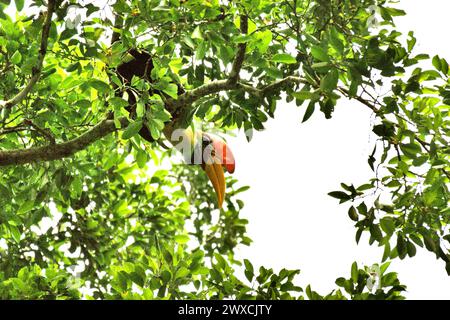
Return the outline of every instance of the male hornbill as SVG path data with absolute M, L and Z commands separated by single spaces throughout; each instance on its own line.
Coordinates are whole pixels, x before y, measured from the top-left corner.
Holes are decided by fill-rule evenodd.
M 230 149 L 224 141 L 218 136 L 200 131 L 194 131 L 190 128 L 183 130 L 183 135 L 186 139 L 192 152 L 186 159 L 188 163 L 199 164 L 207 174 L 213 186 L 217 196 L 218 203 L 218 207 L 221 208 L 224 200 L 225 192 L 225 181 L 224 172 L 222 166 L 230 173 L 234 173 L 235 163 L 234 157 Z M 153 68 L 152 57 L 148 52 L 132 49 L 127 52 L 128 59 L 117 67 L 117 73 L 122 82 L 129 86 L 131 83 L 133 76 L 144 78 L 151 82 L 151 72 Z M 127 89 L 129 106 L 126 108 L 132 117 L 135 117 L 136 99 L 131 88 Z M 147 127 L 143 126 L 139 133 L 141 137 L 150 142 L 154 141 Z M 170 141 L 173 132 L 173 128 L 166 127 L 164 131 L 166 136 Z M 178 94 L 184 93 L 184 89 L 178 84 Z M 152 89 L 150 93 L 155 93 L 164 94 Z
M 226 187 L 225 183 L 224 168 L 228 173 L 233 173 L 235 169 L 235 160 L 232 152 L 224 140 L 214 134 L 208 133 L 198 130 L 193 130 L 191 127 L 182 131 L 182 138 L 184 138 L 187 143 L 176 144 L 175 146 L 184 154 L 186 162 L 190 164 L 198 164 L 206 173 L 213 186 L 217 196 L 218 207 L 221 208 L 224 200 Z

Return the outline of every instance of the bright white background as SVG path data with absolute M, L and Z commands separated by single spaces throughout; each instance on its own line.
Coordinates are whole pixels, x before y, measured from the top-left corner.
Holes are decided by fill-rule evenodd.
M 228 139 L 237 159 L 236 176 L 242 185 L 250 185 L 251 189 L 241 196 L 246 205 L 242 212 L 243 216 L 249 219 L 248 233 L 254 241 L 250 247 L 244 247 L 239 250 L 238 255 L 251 261 L 257 266 L 263 265 L 278 270 L 282 268 L 301 269 L 301 274 L 297 279 L 302 286 L 311 283 L 314 290 L 324 294 L 336 287 L 334 280 L 341 276 L 349 277 L 352 262 L 357 261 L 359 265 L 380 262 L 383 250 L 375 246 L 369 246 L 367 237 L 362 237 L 359 246 L 355 241 L 355 229 L 347 214 L 348 204 L 339 205 L 337 200 L 326 196 L 328 192 L 340 189 L 340 182 L 362 184 L 373 176 L 367 163 L 367 158 L 373 148 L 374 139 L 371 133 L 371 111 L 358 103 L 341 100 L 331 120 L 325 120 L 322 113 L 316 112 L 308 122 L 301 124 L 305 106 L 298 108 L 293 104 L 279 103 L 275 119 L 268 122 L 265 131 L 255 133 L 252 143 L 247 143 L 243 134 L 235 138 Z M 413 29 L 418 40 L 417 51 L 432 55 L 438 54 L 450 61 L 450 42 L 447 34 L 450 5 L 449 0 L 404 0 L 397 6 L 407 11 L 407 16 L 396 18 L 398 30 L 406 34 Z M 400 281 L 408 287 L 406 297 L 410 299 L 450 299 L 450 278 L 446 274 L 443 262 L 436 260 L 434 255 L 424 249 L 420 249 L 415 257 L 393 262 L 389 270 L 398 272 Z M 280 162 L 281 157 L 290 161 Z

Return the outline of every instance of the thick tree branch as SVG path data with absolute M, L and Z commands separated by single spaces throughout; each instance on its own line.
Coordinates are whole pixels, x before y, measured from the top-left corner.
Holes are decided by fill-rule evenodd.
M 197 88 L 190 90 L 179 96 L 177 100 L 168 101 L 170 106 L 173 108 L 181 108 L 190 105 L 201 98 L 211 94 L 218 93 L 222 91 L 231 90 L 237 88 L 237 84 L 230 83 L 228 80 L 218 80 L 203 85 Z
M 304 78 L 292 76 L 287 77 L 279 80 L 260 88 L 256 88 L 248 84 L 242 82 L 232 83 L 228 80 L 219 80 L 208 83 L 194 89 L 190 90 L 179 96 L 177 100 L 173 100 L 169 101 L 169 105 L 173 108 L 180 108 L 188 106 L 205 96 L 212 94 L 231 90 L 242 89 L 255 96 L 262 97 L 269 92 L 278 89 L 288 83 L 300 83 L 309 84 L 309 82 Z
M 229 77 L 228 82 L 233 83 L 231 84 L 236 84 L 239 78 L 239 74 L 243 64 L 245 58 L 246 44 L 247 43 L 239 43 L 237 53 L 233 62 L 232 68 Z M 244 34 L 244 35 L 248 33 L 248 17 L 245 15 L 241 15 L 240 20 L 240 29 L 242 34 Z
M 117 130 L 114 121 L 115 120 L 105 119 L 91 129 L 82 134 L 78 137 L 69 141 L 57 144 L 52 144 L 40 147 L 35 147 L 27 149 L 10 150 L 6 151 L 0 151 L 0 166 L 15 165 L 21 165 L 35 162 L 56 160 L 71 156 L 77 152 L 83 150 L 91 144 L 100 139 Z M 123 117 L 119 119 L 122 127 L 126 127 L 129 123 L 127 117 Z
M 27 85 L 15 96 L 9 100 L 5 101 L 0 101 L 0 110 L 3 108 L 10 108 L 16 105 L 22 101 L 31 91 L 39 79 L 41 75 L 43 64 L 44 59 L 47 52 L 47 48 L 52 18 L 52 16 L 56 8 L 56 0 L 48 0 L 48 6 L 47 13 L 43 25 L 41 38 L 41 42 L 36 66 L 32 69 L 32 75 Z

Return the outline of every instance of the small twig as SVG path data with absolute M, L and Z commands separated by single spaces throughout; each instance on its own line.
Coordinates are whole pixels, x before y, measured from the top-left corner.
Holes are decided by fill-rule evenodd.
M 27 127 L 26 127 L 22 125 L 18 125 L 18 126 L 3 128 L 5 129 L 0 130 L 0 136 L 3 135 L 5 135 L 11 133 L 18 133 L 16 132 L 27 130 Z
M 55 144 L 56 142 L 54 136 L 52 135 L 50 130 L 48 129 L 41 128 L 32 122 L 33 121 L 29 119 L 25 119 L 23 122 L 24 124 L 29 126 L 31 127 L 37 132 L 50 142 L 50 144 Z

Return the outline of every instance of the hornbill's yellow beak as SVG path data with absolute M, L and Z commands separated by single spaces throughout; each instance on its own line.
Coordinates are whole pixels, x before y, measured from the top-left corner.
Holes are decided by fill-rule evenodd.
M 205 171 L 212 184 L 217 196 L 218 207 L 221 208 L 224 200 L 226 186 L 225 182 L 225 178 L 222 166 L 217 159 L 212 159 L 207 163 L 203 164 L 202 167 Z

